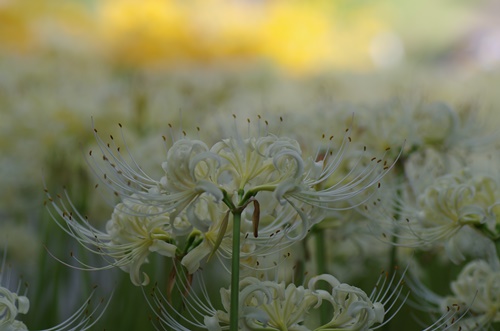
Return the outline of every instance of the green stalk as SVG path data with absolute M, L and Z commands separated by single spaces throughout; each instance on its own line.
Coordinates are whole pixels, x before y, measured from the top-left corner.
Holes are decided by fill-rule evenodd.
M 239 307 L 239 280 L 240 258 L 240 235 L 241 211 L 233 212 L 233 239 L 232 253 L 231 274 L 231 291 L 230 314 L 230 330 L 238 331 L 238 323 L 239 315 L 238 317 Z
M 313 231 L 314 236 L 313 236 L 315 243 L 315 253 L 316 261 L 317 275 L 319 275 L 327 273 L 326 262 L 326 257 L 325 253 L 326 251 L 325 238 L 325 234 L 323 229 L 317 228 Z M 320 306 L 320 319 L 321 325 L 325 325 L 330 321 L 329 316 L 331 308 L 327 305 L 324 304 Z M 325 284 L 320 284 L 319 289 L 327 291 L 329 290 Z

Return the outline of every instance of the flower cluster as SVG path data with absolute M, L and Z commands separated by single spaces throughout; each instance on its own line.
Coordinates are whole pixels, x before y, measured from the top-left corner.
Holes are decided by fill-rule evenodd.
M 469 256 L 484 259 L 492 271 L 500 268 L 495 242 L 498 238 L 498 197 L 497 182 L 493 176 L 477 172 L 465 157 L 472 142 L 461 139 L 462 117 L 452 109 L 442 105 L 405 112 L 399 120 L 417 119 L 422 127 L 409 136 L 410 148 L 391 149 L 383 139 L 362 146 L 352 140 L 353 127 L 349 127 L 340 138 L 323 134 L 319 145 L 311 148 L 309 140 L 295 135 L 271 134 L 269 123 L 258 116 L 256 129 L 252 130 L 248 119 L 248 134 L 242 135 L 235 120 L 234 131 L 221 130 L 222 138 L 201 139 L 199 130 L 194 138 L 182 130 L 178 133 L 170 126 L 171 141 L 164 136 L 165 154 L 157 175 L 149 175 L 132 155 L 120 125 L 122 143 L 110 135 L 106 140 L 94 129 L 98 148 L 88 152 L 88 162 L 103 185 L 114 193 L 113 211 L 103 231 L 79 211 L 66 192 L 62 195 L 52 195 L 46 187 L 47 205 L 52 217 L 62 229 L 86 249 L 104 260 L 104 264 L 96 265 L 73 255 L 79 269 L 96 270 L 119 267 L 129 274 L 132 284 L 141 287 L 161 329 L 178 330 L 354 330 L 365 331 L 381 328 L 392 320 L 409 296 L 403 294 L 402 282 L 383 274 L 371 296 L 354 286 L 338 281 L 328 262 L 330 250 L 342 254 L 338 243 L 326 244 L 332 230 L 340 237 L 356 239 L 368 254 L 388 253 L 391 270 L 396 267 L 400 258 L 419 261 L 424 253 L 439 255 L 444 248 L 447 258 L 458 265 Z M 471 325 L 488 326 L 497 321 L 495 317 L 472 320 L 468 314 L 490 316 L 491 312 L 474 308 L 475 296 L 471 296 L 472 290 L 483 291 L 479 286 L 473 286 L 448 299 L 437 299 L 419 282 L 411 281 L 416 300 L 432 297 L 433 321 L 426 327 L 426 331 L 465 327 Z M 164 291 L 157 281 L 148 295 L 145 288 L 151 281 L 144 265 L 153 257 L 165 259 L 169 274 Z M 445 130 L 435 133 L 428 123 L 438 121 Z M 381 242 L 374 243 L 362 240 L 362 236 L 375 235 Z M 382 251 L 379 245 L 389 242 L 393 246 Z M 381 155 L 374 156 L 368 150 L 381 150 Z M 417 254 L 402 250 L 401 246 L 416 250 Z M 208 287 L 206 277 L 212 276 L 217 274 Z M 496 309 L 491 301 L 483 305 Z M 317 276 L 309 276 L 310 267 Z M 431 170 L 433 162 L 440 166 Z M 370 133 L 359 130 L 361 136 Z M 379 256 L 371 262 L 377 265 Z
M 389 119 L 400 121 L 416 121 L 411 128 L 414 132 L 405 132 L 388 123 L 397 133 L 406 135 L 409 143 L 386 182 L 386 188 L 373 200 L 363 205 L 360 211 L 378 238 L 393 245 L 393 262 L 405 257 L 414 260 L 416 272 L 422 278 L 429 261 L 445 268 L 452 268 L 449 262 L 458 265 L 466 262 L 468 258 L 481 259 L 481 262 L 472 262 L 464 266 L 457 280 L 451 283 L 453 294 L 445 299 L 433 293 L 415 276 L 411 282 L 416 301 L 425 303 L 416 307 L 432 313 L 433 321 L 429 328 L 460 330 L 487 330 L 498 321 L 493 318 L 496 310 L 494 276 L 500 265 L 497 249 L 499 237 L 500 195 L 496 170 L 488 167 L 488 162 L 496 157 L 495 134 L 485 130 L 470 111 L 458 111 L 441 103 L 407 108 L 402 114 L 395 114 Z M 409 256 L 404 247 L 413 249 Z
M 375 162 L 352 169 L 349 174 L 334 181 L 331 179 L 338 169 L 351 141 L 348 128 L 339 145 L 335 147 L 332 138 L 313 155 L 304 156 L 298 141 L 259 130 L 258 135 L 245 138 L 238 133 L 215 143 L 211 148 L 202 141 L 184 136 L 172 142 L 162 166 L 165 175 L 156 180 L 147 175 L 133 159 L 128 162 L 111 135 L 111 143 L 105 143 L 95 131 L 96 138 L 103 154 L 102 161 L 95 159 L 93 151 L 89 153 L 95 171 L 122 201 L 116 205 L 105 231 L 98 230 L 74 207 L 67 194 L 54 198 L 46 190 L 53 217 L 65 231 L 92 252 L 109 259 L 107 265 L 94 268 L 84 264 L 85 269 L 120 267 L 129 273 L 134 285 L 146 285 L 149 281 L 147 274 L 141 276 L 140 268 L 152 252 L 168 257 L 178 259 L 190 274 L 196 272 L 204 260 L 215 253 L 222 258 L 231 256 L 233 238 L 229 235 L 233 227 L 234 212 L 241 216 L 242 264 L 254 268 L 255 258 L 265 255 L 303 239 L 311 227 L 322 220 L 326 214 L 371 188 L 376 188 L 380 180 L 390 169 L 387 162 Z
M 411 195 L 392 197 L 393 204 L 389 209 L 391 213 L 398 217 L 387 217 L 377 222 L 381 226 L 384 236 L 395 235 L 399 239 L 398 244 L 410 247 L 429 248 L 437 246 L 444 247 L 449 258 L 456 263 L 463 262 L 467 256 L 486 259 L 495 266 L 499 263 L 494 242 L 498 237 L 499 204 L 500 199 L 495 178 L 467 168 L 451 174 L 439 176 L 420 193 L 414 191 Z M 365 208 L 371 212 L 373 209 Z
M 405 293 L 402 279 L 406 271 L 397 279 L 397 272 L 390 276 L 384 271 L 380 276 L 371 294 L 368 295 L 361 289 L 339 281 L 336 277 L 326 274 L 311 277 L 305 286 L 275 279 L 264 280 L 251 276 L 244 277 L 239 281 L 238 330 L 291 330 L 295 331 L 326 330 L 373 330 L 383 327 L 396 315 L 408 297 L 409 292 Z M 182 306 L 186 307 L 183 312 L 176 312 L 174 307 L 175 303 L 155 287 L 146 297 L 157 318 L 158 326 L 165 330 L 189 330 L 196 328 L 211 331 L 227 330 L 230 323 L 231 289 L 220 288 L 220 296 L 222 303 L 222 309 L 217 309 L 212 305 L 206 282 L 199 273 L 193 278 L 189 283 L 185 277 L 176 284 L 176 290 L 185 293 L 181 297 Z M 325 305 L 330 312 L 328 320 L 322 323 L 319 318 L 319 311 Z
M 384 320 L 401 293 L 399 285 L 389 291 L 394 281 L 393 276 L 386 292 L 384 287 L 376 289 L 369 297 L 363 290 L 341 282 L 331 275 L 326 274 L 313 277 L 309 280 L 307 287 L 270 280 L 263 281 L 253 277 L 246 277 L 240 281 L 240 330 L 291 330 L 298 331 L 339 329 L 354 330 L 370 330 L 375 324 L 384 325 Z M 221 331 L 220 327 L 212 327 L 221 323 L 229 324 L 229 309 L 230 289 L 221 289 L 222 301 L 225 311 L 217 311 L 216 315 L 206 319 L 208 331 Z M 330 305 L 333 313 L 330 321 L 323 325 L 319 325 L 318 317 L 311 312 L 318 309 L 322 305 Z M 317 284 L 321 282 L 325 283 L 330 287 L 330 291 L 318 289 Z

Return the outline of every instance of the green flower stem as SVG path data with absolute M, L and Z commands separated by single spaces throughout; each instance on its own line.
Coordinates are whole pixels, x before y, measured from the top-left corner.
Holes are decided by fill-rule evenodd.
M 239 280 L 240 258 L 240 236 L 241 214 L 242 211 L 233 212 L 233 241 L 232 252 L 231 275 L 231 291 L 230 314 L 230 330 L 238 330 L 238 323 L 239 315 L 238 317 L 239 307 Z
M 315 228 L 313 231 L 313 238 L 315 245 L 315 261 L 318 275 L 327 273 L 326 262 L 326 254 L 325 233 L 323 229 L 319 228 Z M 330 320 L 329 315 L 329 311 L 331 307 L 325 304 L 320 306 L 320 319 L 321 325 L 326 325 Z M 319 289 L 327 291 L 329 290 L 325 284 L 320 284 Z

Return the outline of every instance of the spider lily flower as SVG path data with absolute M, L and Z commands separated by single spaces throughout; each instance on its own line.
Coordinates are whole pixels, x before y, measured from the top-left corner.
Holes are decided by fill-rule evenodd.
M 470 314 L 463 319 L 460 324 L 471 326 L 476 330 L 481 329 L 487 329 L 493 322 L 500 322 L 500 305 L 499 301 L 500 295 L 500 270 L 495 270 L 485 260 L 474 260 L 466 265 L 460 273 L 455 281 L 450 284 L 452 295 L 448 296 L 443 300 L 441 309 L 443 310 L 443 306 L 448 306 L 454 302 L 459 302 L 468 307 Z
M 11 291 L 4 287 L 0 287 L 0 330 L 27 330 L 26 325 L 20 321 L 16 320 L 18 314 L 26 314 L 29 309 L 29 301 L 27 297 L 23 295 L 19 295 L 16 293 Z
M 3 286 L 2 278 L 2 274 L 0 274 L 0 329 L 9 328 L 13 330 L 27 330 L 26 326 L 21 322 L 16 320 L 18 314 L 26 314 L 29 309 L 29 299 L 24 295 L 20 295 L 16 292 L 12 292 L 7 288 Z M 5 267 L 2 265 L 2 269 Z
M 402 306 L 396 304 L 402 293 L 402 282 L 396 283 L 395 273 L 390 279 L 385 273 L 379 279 L 376 286 L 371 295 L 367 295 L 363 290 L 340 282 L 333 275 L 324 274 L 311 278 L 306 287 L 272 280 L 261 280 L 254 277 L 245 277 L 240 282 L 240 325 L 239 330 L 292 330 L 296 331 L 347 330 L 375 330 L 381 327 L 394 317 Z M 228 323 L 229 317 L 230 289 L 221 289 L 222 303 L 225 311 L 218 310 L 216 315 L 206 319 L 212 323 L 206 327 L 210 331 L 218 331 L 223 329 L 219 326 Z M 333 313 L 330 321 L 323 325 L 319 325 L 317 316 L 311 313 L 324 304 L 331 305 Z M 330 287 L 332 291 L 320 290 L 315 287 L 319 282 L 326 282 Z
M 90 252 L 103 258 L 107 264 L 100 266 L 92 266 L 70 254 L 82 266 L 70 266 L 81 270 L 100 270 L 118 267 L 130 274 L 131 282 L 136 286 L 149 284 L 149 276 L 141 271 L 141 266 L 148 261 L 148 255 L 156 253 L 165 257 L 178 259 L 190 274 L 195 273 L 208 256 L 214 253 L 222 260 L 230 259 L 232 250 L 231 225 L 224 205 L 213 204 L 207 196 L 200 197 L 196 204 L 189 206 L 182 217 L 177 217 L 175 222 L 176 232 L 170 226 L 170 213 L 164 213 L 157 207 L 143 204 L 134 196 L 116 205 L 110 219 L 106 224 L 106 230 L 102 231 L 94 227 L 85 216 L 81 215 L 71 202 L 67 192 L 54 198 L 47 191 L 49 211 L 52 217 L 64 231 Z M 242 242 L 241 266 L 250 268 L 254 266 L 258 257 L 267 254 L 277 246 L 288 244 L 283 238 L 274 240 L 280 236 L 279 230 L 272 224 L 265 224 L 267 219 L 294 219 L 295 215 L 292 209 L 277 216 L 266 216 L 263 221 L 261 237 L 255 238 L 248 235 L 251 231 L 251 221 L 245 217 L 241 235 Z
M 483 175 L 466 169 L 457 173 L 441 176 L 436 179 L 414 198 L 409 193 L 398 197 L 394 195 L 385 197 L 380 205 L 383 214 L 390 215 L 399 215 L 396 219 L 389 217 L 377 222 L 381 227 L 385 237 L 392 235 L 398 237 L 398 244 L 402 246 L 417 247 L 427 247 L 431 245 L 443 245 L 449 258 L 456 263 L 463 261 L 466 255 L 475 255 L 475 257 L 486 258 L 493 264 L 498 263 L 496 256 L 496 250 L 493 241 L 500 236 L 497 225 L 500 218 L 500 192 L 497 188 L 497 183 L 493 177 Z M 400 193 L 405 187 L 399 187 Z M 371 212 L 378 207 L 371 210 L 367 209 Z
M 54 200 L 47 191 L 49 205 L 54 208 L 49 210 L 51 216 L 63 230 L 87 250 L 104 258 L 108 265 L 95 267 L 77 259 L 72 253 L 71 255 L 83 266 L 74 268 L 89 270 L 97 270 L 118 267 L 130 273 L 131 282 L 136 285 L 145 285 L 149 282 L 149 278 L 144 272 L 141 276 L 140 268 L 147 260 L 148 255 L 154 252 L 167 257 L 175 257 L 177 247 L 170 226 L 168 213 L 162 213 L 158 208 L 139 204 L 136 199 L 124 200 L 116 206 L 106 226 L 106 231 L 101 231 L 90 224 L 87 218 L 80 214 L 71 202 L 66 191 L 64 198 L 58 195 Z
M 191 279 L 203 260 L 220 249 L 220 256 L 240 256 L 240 263 L 232 265 L 232 271 L 239 270 L 242 258 L 251 264 L 259 255 L 272 254 L 278 245 L 285 246 L 304 238 L 311 226 L 325 218 L 323 213 L 347 208 L 339 205 L 360 195 L 376 185 L 393 165 L 376 158 L 365 165 L 365 151 L 361 152 L 358 160 L 347 174 L 333 178 L 343 161 L 351 141 L 350 129 L 346 130 L 339 146 L 335 145 L 333 135 L 314 155 L 304 156 L 298 142 L 293 139 L 259 131 L 256 136 L 244 138 L 236 131 L 235 135 L 217 142 L 210 148 L 201 140 L 184 137 L 173 142 L 162 165 L 165 175 L 158 180 L 147 175 L 130 155 L 126 143 L 124 156 L 111 135 L 111 143 L 105 143 L 93 129 L 103 156 L 103 164 L 95 163 L 94 170 L 122 201 L 116 206 L 105 232 L 97 230 L 76 210 L 66 194 L 56 201 L 47 193 L 51 205 L 62 221 L 56 220 L 61 227 L 87 249 L 103 257 L 109 265 L 95 268 L 79 260 L 85 270 L 105 269 L 118 266 L 130 273 L 134 285 L 146 285 L 150 279 L 144 273 L 141 278 L 140 268 L 152 251 L 181 262 Z M 356 318 L 355 324 L 370 325 L 381 315 Z M 240 232 L 226 237 L 230 216 L 239 223 L 232 228 Z M 233 251 L 237 236 L 243 236 L 243 245 L 239 244 L 237 255 Z M 182 273 L 174 271 L 175 285 Z M 180 249 L 180 243 L 185 244 L 185 249 Z M 252 233 L 253 238 L 248 238 L 247 233 Z M 231 315 L 232 325 L 236 319 Z M 90 158 L 95 160 L 91 151 Z
M 367 165 L 357 161 L 348 174 L 332 180 L 347 152 L 351 139 L 347 129 L 339 146 L 335 146 L 333 136 L 313 155 L 304 157 L 298 141 L 287 137 L 282 137 L 258 130 L 257 135 L 244 138 L 236 131 L 234 135 L 216 142 L 211 148 L 200 139 L 190 139 L 185 135 L 173 142 L 162 165 L 165 175 L 158 180 L 148 176 L 131 156 L 125 143 L 125 154 L 110 135 L 110 143 L 105 143 L 94 129 L 96 139 L 103 155 L 102 162 L 98 162 L 93 152 L 88 153 L 94 171 L 121 201 L 115 208 L 105 232 L 95 228 L 74 207 L 66 193 L 64 198 L 54 199 L 46 189 L 53 217 L 64 230 L 90 251 L 104 258 L 109 265 L 96 268 L 83 263 L 83 269 L 102 269 L 120 267 L 129 272 L 133 283 L 140 286 L 149 283 L 147 275 L 141 275 L 140 268 L 152 251 L 171 258 L 179 258 L 190 273 L 194 273 L 211 251 L 220 250 L 220 257 L 232 256 L 231 235 L 226 236 L 229 220 L 223 215 L 239 213 L 242 220 L 241 235 L 244 241 L 241 255 L 246 265 L 256 262 L 254 257 L 270 253 L 278 246 L 282 247 L 304 238 L 310 228 L 324 218 L 323 212 L 347 208 L 339 205 L 374 187 L 393 165 L 374 159 Z M 181 248 L 178 243 L 186 243 L 190 247 Z
M 166 174 L 159 181 L 147 176 L 133 158 L 129 162 L 111 135 L 111 143 L 105 143 L 95 131 L 96 139 L 103 154 L 104 166 L 95 160 L 93 170 L 116 195 L 129 200 L 132 196 L 142 203 L 158 207 L 164 212 L 170 213 L 171 226 L 176 230 L 174 225 L 176 217 L 182 215 L 188 207 L 197 203 L 201 196 L 211 196 L 215 203 L 225 203 L 231 210 L 242 209 L 248 206 L 251 198 L 262 201 L 259 196 L 260 192 L 272 192 L 272 198 L 283 205 L 287 204 L 294 210 L 304 224 L 302 234 L 294 239 L 302 239 L 311 225 L 321 220 L 320 211 L 337 209 L 339 203 L 356 197 L 370 188 L 377 186 L 380 180 L 392 167 L 393 163 L 381 163 L 382 159 L 373 158 L 372 162 L 366 165 L 360 162 L 355 163 L 349 174 L 331 182 L 332 176 L 338 169 L 348 151 L 350 140 L 350 128 L 346 131 L 339 145 L 335 146 L 333 136 L 311 156 L 304 155 L 297 140 L 286 137 L 281 137 L 259 129 L 256 135 L 244 139 L 236 129 L 235 135 L 219 140 L 210 148 L 201 140 L 184 137 L 173 142 L 172 146 L 168 149 L 166 159 L 162 166 Z M 278 225 L 282 230 L 291 223 L 283 222 Z
M 217 156 L 208 151 L 207 145 L 200 140 L 184 138 L 177 140 L 167 152 L 166 161 L 161 165 L 166 174 L 159 181 L 150 177 L 144 172 L 133 158 L 127 162 L 119 147 L 114 143 L 114 137 L 110 136 L 113 146 L 103 141 L 94 128 L 94 133 L 100 149 L 103 155 L 104 166 L 94 160 L 92 170 L 100 177 L 104 179 L 104 183 L 113 190 L 115 195 L 130 199 L 135 199 L 140 203 L 160 208 L 162 213 L 168 212 L 171 225 L 174 231 L 179 231 L 175 226 L 176 217 L 190 205 L 198 197 L 204 194 L 211 194 L 216 201 L 220 201 L 224 194 L 211 179 L 214 166 L 217 162 Z M 188 234 L 191 229 L 185 229 L 177 234 Z M 90 158 L 94 159 L 93 151 L 89 152 Z
M 500 322 L 500 307 L 498 301 L 500 294 L 499 288 L 500 280 L 500 272 L 485 261 L 483 260 L 474 260 L 466 264 L 456 279 L 450 283 L 451 294 L 446 296 L 442 296 L 435 293 L 430 290 L 415 277 L 408 278 L 408 283 L 411 288 L 412 292 L 415 296 L 416 302 L 409 302 L 416 308 L 428 312 L 435 322 L 423 331 L 434 330 L 451 330 L 458 331 L 491 330 L 492 323 Z
M 6 269 L 6 264 L 5 262 L 6 254 L 4 254 L 0 270 L 0 330 L 5 331 L 27 331 L 28 329 L 24 323 L 18 320 L 19 314 L 27 314 L 30 308 L 30 303 L 27 294 L 27 286 L 21 295 L 22 284 L 19 282 L 15 291 L 9 290 L 9 275 L 5 273 Z M 45 330 L 39 331 L 83 331 L 88 330 L 96 324 L 103 314 L 109 304 L 111 298 L 105 303 L 104 299 L 100 299 L 95 307 L 91 307 L 91 301 L 95 294 L 95 287 L 86 302 L 71 316 L 66 320 L 55 326 Z
M 286 285 L 285 282 L 263 281 L 253 277 L 245 277 L 240 282 L 240 299 L 239 310 L 240 321 L 239 330 L 278 330 L 282 329 L 298 331 L 304 331 L 308 329 L 302 325 L 305 317 L 309 310 L 317 304 L 318 299 L 311 290 L 306 289 L 302 286 L 296 286 L 293 284 Z M 229 314 L 224 312 L 229 311 L 230 303 L 230 290 L 226 289 L 221 289 L 222 302 L 225 311 L 220 311 L 212 318 L 218 321 L 216 328 L 208 328 L 209 331 L 216 331 L 220 330 L 219 323 L 229 323 Z
M 173 236 L 170 230 L 168 214 L 161 214 L 156 210 L 151 214 L 152 207 L 140 205 L 132 201 L 125 200 L 116 206 L 110 219 L 106 225 L 106 234 L 101 235 L 101 239 L 108 239 L 107 244 L 105 248 L 107 255 L 114 259 L 124 270 L 130 273 L 132 283 L 136 285 L 149 283 L 149 277 L 143 272 L 143 281 L 139 275 L 141 265 L 147 261 L 147 257 L 150 253 L 154 252 L 166 257 L 174 257 L 177 251 L 177 247 Z M 141 215 L 150 215 L 152 214 L 157 216 L 144 217 Z
M 453 155 L 465 156 L 469 151 L 477 150 L 486 145 L 491 146 L 499 137 L 486 127 L 485 123 L 481 123 L 476 111 L 466 111 L 458 110 L 443 102 L 437 102 L 427 103 L 419 97 L 413 100 L 406 98 L 389 104 L 383 104 L 360 114 L 360 120 L 361 138 L 372 146 L 378 145 L 380 147 L 397 144 L 401 141 L 406 140 L 403 156 L 405 160 L 410 154 L 431 149 L 438 151 L 441 159 L 448 159 Z

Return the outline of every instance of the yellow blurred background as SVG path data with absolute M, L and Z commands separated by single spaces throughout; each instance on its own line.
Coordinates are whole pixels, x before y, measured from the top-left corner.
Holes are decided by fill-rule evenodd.
M 85 0 L 1 0 L 0 5 L 0 45 L 2 52 L 16 52 L 20 54 L 60 50 L 101 58 L 120 66 L 153 69 L 200 64 L 239 66 L 259 62 L 269 63 L 295 74 L 318 72 L 327 70 L 362 71 L 425 63 L 455 65 L 488 69 L 498 65 L 500 54 L 498 43 L 499 29 L 492 14 L 498 7 L 494 1 L 460 1 L 332 0 L 275 0 L 271 1 L 243 0 L 192 0 L 188 1 L 170 0 L 105 0 L 99 1 Z

